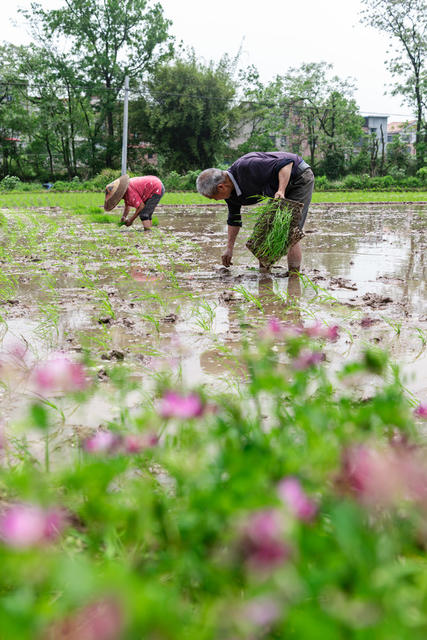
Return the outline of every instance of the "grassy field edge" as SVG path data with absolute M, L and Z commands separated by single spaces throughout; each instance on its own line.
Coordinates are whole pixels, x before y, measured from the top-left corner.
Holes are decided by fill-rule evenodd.
M 83 207 L 103 207 L 104 193 L 76 192 L 71 193 L 39 192 L 11 192 L 0 194 L 0 208 L 41 208 L 58 207 L 71 210 Z M 396 203 L 401 202 L 427 202 L 427 191 L 384 192 L 366 191 L 342 191 L 340 192 L 314 192 L 312 201 L 314 204 L 329 203 L 347 203 L 384 202 Z M 161 202 L 162 205 L 214 205 L 215 203 L 197 193 L 191 192 L 170 192 L 165 194 Z

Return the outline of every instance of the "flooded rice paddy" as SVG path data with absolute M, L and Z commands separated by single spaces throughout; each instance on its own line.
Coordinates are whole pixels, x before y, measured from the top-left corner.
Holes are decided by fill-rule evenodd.
M 91 429 L 120 411 L 120 400 L 109 393 L 110 379 L 120 369 L 137 382 L 137 391 L 126 399 L 127 404 L 150 400 L 151 383 L 159 371 L 168 370 L 190 386 L 202 384 L 218 389 L 239 388 L 244 379 L 238 356 L 243 334 L 255 342 L 267 319 L 274 316 L 286 322 L 311 324 L 316 320 L 340 326 L 340 338 L 327 347 L 326 357 L 331 367 L 356 357 L 365 344 L 376 344 L 388 351 L 401 370 L 407 393 L 418 400 L 427 398 L 427 264 L 426 204 L 312 205 L 303 240 L 303 274 L 288 278 L 285 259 L 272 269 L 271 275 L 259 274 L 255 258 L 244 248 L 255 218 L 254 209 L 248 210 L 237 241 L 232 268 L 226 269 L 220 264 L 227 234 L 225 205 L 158 207 L 159 226 L 146 234 L 138 220 L 131 229 L 110 224 L 91 224 L 82 216 L 70 215 L 58 208 L 25 211 L 3 210 L 0 214 L 0 351 L 7 354 L 18 348 L 25 350 L 27 362 L 37 362 L 53 351 L 65 351 L 79 358 L 91 353 L 91 370 L 99 385 L 90 405 L 68 411 L 65 422 L 70 438 L 74 428 Z M 25 377 L 16 372 L 0 388 L 0 414 L 6 422 L 17 421 L 32 394 Z

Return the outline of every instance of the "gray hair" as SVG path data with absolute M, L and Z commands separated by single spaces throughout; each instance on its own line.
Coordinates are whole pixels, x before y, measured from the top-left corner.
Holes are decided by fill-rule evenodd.
M 208 168 L 200 173 L 196 181 L 196 185 L 198 192 L 206 197 L 212 197 L 216 192 L 219 184 L 225 182 L 226 178 L 226 172 L 216 168 Z

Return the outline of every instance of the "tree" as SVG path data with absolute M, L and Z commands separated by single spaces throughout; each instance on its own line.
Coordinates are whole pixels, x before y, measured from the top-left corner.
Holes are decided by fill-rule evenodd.
M 1 69 L 0 82 L 0 144 L 2 160 L 1 175 L 14 174 L 24 177 L 27 173 L 27 166 L 21 152 L 22 146 L 29 137 L 33 124 L 28 112 L 28 103 L 25 97 L 27 86 L 25 79 L 21 79 L 17 70 L 19 57 L 23 55 L 24 49 L 10 44 L 0 45 L 0 65 Z
M 32 122 L 31 133 L 28 137 L 27 152 L 36 154 L 39 160 L 42 153 L 48 157 L 49 178 L 54 179 L 56 170 L 55 165 L 60 169 L 64 166 L 70 179 L 77 173 L 76 144 L 76 137 L 79 124 L 78 104 L 72 85 L 73 74 L 69 65 L 65 63 L 58 67 L 59 59 L 51 55 L 48 51 L 32 45 L 20 51 L 16 61 L 16 71 L 21 80 L 20 87 L 21 97 L 29 106 L 29 115 Z M 69 74 L 63 73 L 65 68 Z
M 170 22 L 164 18 L 160 4 L 149 5 L 148 0 L 65 0 L 65 7 L 53 10 L 44 10 L 40 4 L 32 2 L 31 9 L 22 11 L 33 28 L 33 32 L 45 50 L 49 51 L 52 60 L 56 60 L 55 66 L 59 70 L 63 61 L 69 61 L 62 68 L 61 80 L 70 82 L 75 90 L 83 91 L 85 100 L 97 105 L 97 116 L 94 123 L 87 119 L 87 125 L 93 127 L 94 139 L 106 124 L 105 163 L 110 168 L 120 147 L 115 138 L 115 115 L 117 111 L 118 97 L 123 87 L 126 74 L 132 79 L 152 70 L 154 65 L 170 57 L 172 52 L 172 40 L 168 33 Z M 64 52 L 64 36 L 70 47 Z M 71 66 L 73 70 L 72 77 L 68 72 Z
M 360 21 L 388 34 L 393 43 L 392 53 L 386 65 L 397 80 L 391 95 L 402 95 L 406 103 L 416 111 L 416 141 L 417 167 L 423 166 L 427 147 L 427 126 L 426 117 L 427 95 L 427 72 L 425 67 L 427 50 L 427 6 L 424 0 L 361 0 L 365 7 Z M 395 45 L 396 41 L 398 45 L 397 51 Z
M 190 53 L 186 58 L 177 59 L 171 64 L 159 66 L 147 82 L 140 99 L 131 109 L 130 120 L 130 128 L 133 133 L 152 145 L 161 156 L 166 168 L 175 170 L 179 172 L 211 166 L 221 159 L 232 131 L 232 103 L 235 91 L 230 69 L 230 61 L 226 56 L 216 65 L 212 63 L 205 65 L 197 61 L 194 53 Z
M 400 135 L 394 136 L 392 142 L 387 147 L 387 166 L 388 172 L 392 175 L 401 176 L 406 174 L 410 168 L 411 159 L 408 150 L 407 143 L 401 139 Z
M 273 81 L 265 85 L 261 82 L 258 71 L 254 66 L 250 66 L 247 70 L 239 72 L 239 83 L 243 88 L 243 93 L 236 111 L 236 117 L 238 121 L 237 133 L 238 139 L 245 138 L 238 146 L 237 150 L 239 155 L 254 151 L 271 151 L 276 150 L 277 140 L 284 131 L 284 120 L 287 106 L 284 104 L 283 85 L 282 79 L 278 75 Z
M 358 108 L 353 97 L 354 87 L 350 79 L 341 80 L 337 75 L 330 76 L 332 65 L 323 62 L 303 64 L 299 69 L 291 69 L 283 78 L 283 87 L 288 101 L 290 112 L 287 129 L 289 138 L 297 139 L 301 148 L 307 143 L 310 153 L 310 164 L 315 167 L 321 157 L 323 166 L 328 177 L 335 178 L 344 172 L 344 162 L 352 153 L 354 145 L 361 137 L 363 119 L 358 114 Z

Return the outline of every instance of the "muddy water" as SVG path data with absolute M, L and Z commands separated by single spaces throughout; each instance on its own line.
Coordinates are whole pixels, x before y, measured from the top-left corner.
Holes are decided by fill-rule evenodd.
M 285 260 L 274 267 L 270 275 L 260 275 L 255 259 L 244 246 L 254 220 L 254 210 L 247 209 L 230 270 L 222 267 L 220 257 L 226 242 L 225 206 L 187 207 L 158 207 L 159 227 L 147 234 L 142 231 L 139 221 L 130 229 L 109 224 L 92 224 L 56 209 L 33 213 L 4 211 L 8 225 L 0 228 L 0 348 L 5 352 L 18 341 L 25 344 L 29 366 L 53 350 L 65 350 L 78 354 L 88 346 L 94 357 L 93 372 L 99 384 L 101 399 L 90 419 L 75 411 L 69 424 L 94 426 L 111 414 L 111 407 L 105 399 L 111 365 L 123 363 L 134 378 L 142 381 L 143 392 L 149 395 L 150 379 L 157 370 L 169 368 L 190 384 L 204 383 L 217 387 L 239 386 L 243 375 L 236 355 L 243 330 L 255 339 L 268 316 L 309 325 L 316 319 L 341 326 L 340 339 L 328 347 L 327 356 L 331 367 L 356 356 L 365 343 L 381 345 L 401 367 L 408 392 L 421 401 L 427 399 L 427 263 L 426 205 L 318 205 L 311 208 L 303 244 L 303 276 L 287 278 Z M 22 379 L 0 392 L 0 408 L 5 416 L 18 415 L 22 402 L 32 394 Z M 371 326 L 362 329 L 361 319 L 369 317 Z M 132 402 L 138 403 L 142 396 L 135 395 Z

